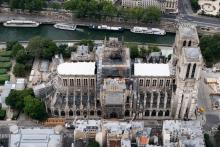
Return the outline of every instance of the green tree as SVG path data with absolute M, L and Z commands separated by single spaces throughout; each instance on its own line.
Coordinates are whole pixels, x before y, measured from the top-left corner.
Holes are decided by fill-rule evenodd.
M 5 118 L 6 112 L 6 111 L 0 108 L 0 120 L 3 120 Z
M 52 40 L 45 38 L 43 38 L 39 36 L 32 38 L 29 42 L 27 48 L 30 53 L 30 55 L 37 58 L 50 59 L 51 59 L 54 54 L 58 51 L 58 47 L 56 45 Z
M 141 47 L 140 50 L 140 55 L 143 59 L 147 54 L 147 51 L 145 47 Z
M 33 119 L 39 120 L 41 121 L 46 119 L 47 118 L 47 114 L 43 103 L 40 100 L 29 95 L 30 96 L 26 96 L 24 99 L 24 103 L 25 107 L 24 108 L 24 112 L 28 115 Z
M 16 55 L 16 62 L 19 63 L 23 64 L 27 64 L 32 57 L 24 50 L 19 50 Z
M 198 3 L 198 0 L 191 0 L 191 5 L 193 10 L 196 11 L 200 9 L 200 7 Z
M 57 2 L 53 2 L 49 4 L 49 7 L 55 10 L 57 10 L 61 9 L 61 4 Z
M 134 59 L 139 57 L 139 53 L 138 46 L 136 45 L 132 45 L 130 48 L 130 55 L 131 59 Z
M 209 135 L 210 134 L 204 134 L 204 136 L 206 147 L 213 147 L 213 145 L 210 140 Z
M 24 48 L 21 44 L 17 42 L 18 43 L 15 43 L 12 47 L 12 56 L 15 57 L 17 55 L 18 51 L 23 50 L 24 50 Z
M 13 69 L 13 74 L 17 77 L 24 77 L 26 74 L 25 65 L 24 64 L 16 63 L 16 64 Z
M 158 22 L 160 21 L 161 13 L 159 8 L 154 6 L 149 6 L 151 7 L 147 7 L 144 12 L 142 19 L 143 22 L 148 23 L 153 23 Z
M 160 52 L 161 51 L 160 48 L 154 45 L 149 45 L 148 47 L 148 51 L 149 53 L 154 52 Z
M 15 41 L 8 41 L 6 44 L 6 50 L 12 50 L 12 47 L 19 42 Z

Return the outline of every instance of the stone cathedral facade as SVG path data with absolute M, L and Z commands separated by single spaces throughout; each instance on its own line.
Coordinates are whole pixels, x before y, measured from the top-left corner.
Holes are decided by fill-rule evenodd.
M 193 119 L 195 115 L 196 104 L 198 97 L 198 85 L 200 78 L 200 72 L 203 65 L 202 57 L 199 46 L 199 40 L 196 28 L 194 25 L 181 24 L 177 30 L 175 42 L 173 48 L 173 53 L 172 57 L 168 62 L 162 63 L 136 63 L 131 60 L 129 49 L 124 46 L 123 42 L 118 41 L 116 38 L 111 38 L 107 41 L 105 40 L 104 45 L 98 47 L 93 61 L 85 62 L 78 61 L 74 62 L 59 63 L 50 81 L 52 89 L 44 98 L 48 113 L 53 117 L 76 118 L 97 118 L 140 119 L 153 119 L 157 120 L 168 119 L 185 119 L 183 118 Z

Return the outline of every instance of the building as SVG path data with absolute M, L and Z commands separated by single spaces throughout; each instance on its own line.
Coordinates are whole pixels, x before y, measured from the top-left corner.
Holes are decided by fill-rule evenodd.
M 19 128 L 15 126 L 11 126 L 10 129 L 11 133 L 9 139 L 9 147 L 29 147 L 33 146 L 38 147 L 61 147 L 62 141 L 62 136 L 56 130 L 48 128 Z
M 162 13 L 178 13 L 178 0 L 122 0 L 122 6 L 127 7 L 131 7 L 131 8 L 135 7 L 139 7 L 146 8 L 150 6 L 154 6 L 159 8 L 160 9 Z
M 48 95 L 44 100 L 46 104 L 48 113 L 55 117 L 72 118 L 85 118 L 90 119 L 99 118 L 103 118 L 135 119 L 152 119 L 156 120 L 171 119 L 182 119 L 186 118 L 191 119 L 195 118 L 196 103 L 198 98 L 198 87 L 200 76 L 200 72 L 203 65 L 202 57 L 199 46 L 199 40 L 196 27 L 190 24 L 180 24 L 174 45 L 172 58 L 168 61 L 164 62 L 157 62 L 135 63 L 131 62 L 129 49 L 124 46 L 123 42 L 118 41 L 116 38 L 111 38 L 107 41 L 105 40 L 102 46 L 99 46 L 96 55 L 95 62 L 70 62 L 60 63 L 51 75 L 50 82 L 54 90 L 46 95 Z
M 165 120 L 163 124 L 162 137 L 163 135 L 163 146 L 165 147 L 169 147 L 173 146 L 180 147 L 190 146 L 197 147 L 205 147 L 203 136 L 202 126 L 201 125 L 199 121 L 188 121 L 170 120 Z
M 78 121 L 74 122 L 75 129 L 74 130 L 74 140 L 82 140 L 95 139 L 97 133 L 101 131 L 101 121 L 99 120 L 76 120 Z
M 76 52 L 72 52 L 71 55 L 71 60 L 74 62 L 81 61 L 81 62 L 85 61 L 89 62 L 90 61 L 94 61 L 95 59 L 93 52 L 90 52 L 89 50 L 89 46 L 82 45 L 77 47 L 77 51 Z

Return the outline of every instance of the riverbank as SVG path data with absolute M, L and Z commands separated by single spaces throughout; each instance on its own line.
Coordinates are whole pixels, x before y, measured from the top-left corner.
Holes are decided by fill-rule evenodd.
M 138 42 L 123 42 L 128 45 L 134 44 L 139 45 L 154 45 L 162 47 L 166 47 L 171 48 L 172 46 L 172 44 L 166 44 L 150 43 L 145 43 L 145 44 Z M 70 46 L 75 45 L 73 44 L 79 42 L 82 40 L 54 40 L 52 41 L 56 42 L 57 45 L 66 44 Z M 0 42 L 0 49 L 5 49 L 6 47 L 7 42 Z M 19 43 L 26 48 L 28 44 L 29 41 L 19 41 Z M 103 44 L 104 42 L 104 40 L 94 40 L 95 44 Z

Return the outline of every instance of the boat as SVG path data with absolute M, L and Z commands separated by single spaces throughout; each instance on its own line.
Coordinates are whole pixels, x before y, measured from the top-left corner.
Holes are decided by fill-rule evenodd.
M 165 35 L 166 33 L 166 31 L 162 29 L 157 28 L 153 28 L 141 27 L 133 27 L 130 31 L 134 33 L 139 33 L 148 34 L 161 35 Z
M 121 27 L 112 26 L 104 25 L 100 25 L 96 26 L 94 25 L 90 25 L 89 29 L 90 28 L 91 29 L 100 30 L 104 30 L 117 31 L 122 31 L 125 30 Z
M 61 23 L 58 23 L 54 25 L 55 28 L 65 30 L 69 30 L 73 31 L 76 30 L 77 25 L 74 25 L 73 23 L 73 25 Z
M 8 27 L 37 27 L 41 24 L 39 23 L 34 21 L 26 20 L 9 20 L 11 21 L 7 21 L 3 23 L 3 26 Z

